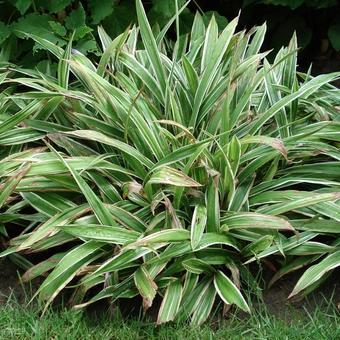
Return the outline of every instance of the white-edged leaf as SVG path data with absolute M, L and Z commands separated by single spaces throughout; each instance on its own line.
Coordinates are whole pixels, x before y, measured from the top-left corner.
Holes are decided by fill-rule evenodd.
M 205 229 L 207 218 L 207 210 L 205 206 L 201 205 L 196 205 L 194 211 L 192 218 L 191 229 L 191 245 L 193 250 L 197 247 L 200 242 L 201 239 Z
M 247 312 L 250 312 L 250 309 L 244 298 L 237 287 L 235 285 L 222 271 L 218 271 L 214 276 L 214 285 L 219 295 L 223 301 L 227 304 L 236 304 L 238 307 Z
M 180 280 L 176 280 L 171 282 L 167 288 L 159 310 L 157 321 L 158 325 L 159 324 L 167 322 L 174 320 L 178 311 L 181 302 L 182 296 L 182 286 Z

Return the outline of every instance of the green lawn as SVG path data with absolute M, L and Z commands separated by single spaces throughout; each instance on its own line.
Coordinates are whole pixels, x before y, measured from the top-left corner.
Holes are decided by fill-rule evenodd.
M 294 320 L 289 322 L 278 319 L 264 310 L 253 313 L 251 317 L 242 320 L 234 316 L 229 316 L 227 320 L 206 324 L 200 327 L 192 328 L 185 324 L 171 324 L 156 326 L 152 323 L 137 318 L 126 320 L 105 316 L 98 318 L 93 315 L 64 309 L 59 311 L 49 310 L 41 319 L 37 310 L 32 307 L 23 307 L 16 303 L 11 302 L 0 307 L 0 339 L 102 339 L 134 339 L 186 339 L 277 339 L 328 339 L 340 339 L 340 320 L 338 312 L 334 305 L 325 306 L 310 313 L 305 310 L 298 313 L 292 309 L 289 319 Z

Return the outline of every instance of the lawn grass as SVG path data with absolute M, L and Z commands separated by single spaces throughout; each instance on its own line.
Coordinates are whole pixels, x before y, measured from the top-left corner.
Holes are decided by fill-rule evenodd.
M 207 323 L 200 327 L 191 327 L 186 324 L 169 324 L 157 326 L 150 321 L 136 317 L 124 320 L 120 317 L 109 317 L 107 313 L 98 317 L 92 314 L 66 309 L 53 310 L 49 309 L 44 316 L 40 317 L 38 310 L 34 307 L 23 306 L 11 300 L 7 304 L 0 306 L 0 339 L 106 339 L 134 339 L 186 339 L 285 339 L 324 339 L 331 340 L 340 339 L 340 320 L 337 308 L 331 304 L 317 308 L 311 313 L 305 309 L 300 312 L 292 309 L 289 317 L 290 321 L 285 321 L 269 314 L 262 306 L 260 311 L 256 311 L 249 317 L 240 319 L 235 315 L 228 316 L 227 320 L 221 320 Z

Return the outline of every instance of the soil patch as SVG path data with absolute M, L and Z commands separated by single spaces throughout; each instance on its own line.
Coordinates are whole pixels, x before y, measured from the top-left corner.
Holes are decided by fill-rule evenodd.
M 19 275 L 16 268 L 12 263 L 7 260 L 2 260 L 0 263 L 0 305 L 6 302 L 9 296 L 13 294 L 16 299 L 20 302 L 23 302 L 25 298 L 25 292 L 23 288 L 20 284 Z
M 312 313 L 315 309 L 328 304 L 331 301 L 339 306 L 340 302 L 340 283 L 338 279 L 340 274 L 339 270 L 337 270 L 317 289 L 310 294 L 306 299 L 294 300 L 295 299 L 289 300 L 287 299 L 301 275 L 302 275 L 303 271 L 298 272 L 290 275 L 277 282 L 271 287 L 264 291 L 263 296 L 264 301 L 269 312 L 281 319 L 289 321 L 293 318 L 295 313 L 291 313 L 292 310 L 298 313 L 303 313 L 307 312 Z

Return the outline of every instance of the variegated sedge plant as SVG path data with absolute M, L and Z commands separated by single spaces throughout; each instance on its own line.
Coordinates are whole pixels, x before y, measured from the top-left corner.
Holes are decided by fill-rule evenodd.
M 297 39 L 293 37 L 288 47 L 281 49 L 271 63 L 267 59 L 268 52 L 260 52 L 266 31 L 265 25 L 236 33 L 237 18 L 220 33 L 214 17 L 206 28 L 200 15 L 196 15 L 190 35 L 179 35 L 177 15 L 162 29 L 151 29 L 140 0 L 136 1 L 139 26 L 130 28 L 112 40 L 100 26 L 98 31 L 103 52 L 97 64 L 72 49 L 72 40 L 65 50 L 37 36 L 29 36 L 59 60 L 57 78 L 32 70 L 7 68 L 0 75 L 4 90 L 1 96 L 0 131 L 1 156 L 0 231 L 4 237 L 19 229 L 20 234 L 8 240 L 8 247 L 0 256 L 8 256 L 27 270 L 22 277 L 23 281 L 46 276 L 36 295 L 48 305 L 66 287 L 73 287 L 72 304 L 80 308 L 102 299 L 115 303 L 124 298 L 142 297 L 144 311 L 149 308 L 158 294 L 162 298 L 157 323 L 190 319 L 193 324 L 200 324 L 206 320 L 219 300 L 227 309 L 232 305 L 251 311 L 242 291 L 248 263 L 265 261 L 278 268 L 270 284 L 303 266 L 309 266 L 297 283 L 291 295 L 306 294 L 320 284 L 340 262 L 340 153 L 338 148 L 340 139 L 339 91 L 330 84 L 340 73 L 313 76 L 297 72 Z M 166 33 L 173 23 L 177 29 L 177 41 L 166 40 Z M 31 263 L 28 254 L 40 253 L 41 263 Z

